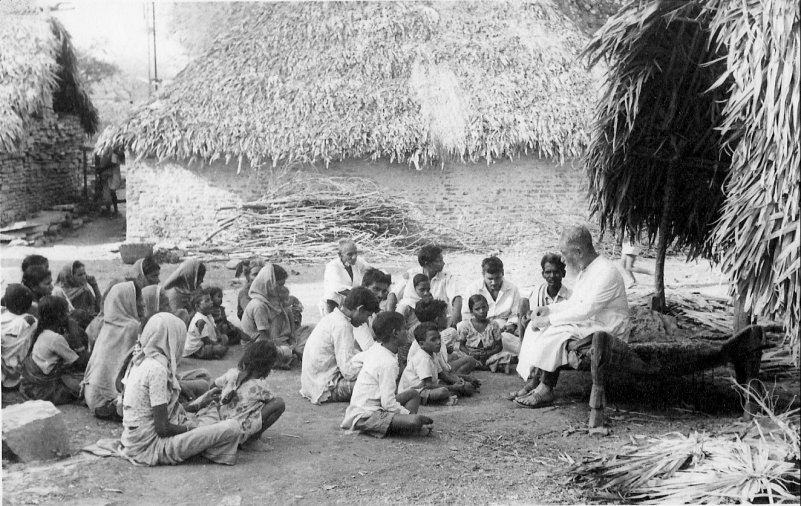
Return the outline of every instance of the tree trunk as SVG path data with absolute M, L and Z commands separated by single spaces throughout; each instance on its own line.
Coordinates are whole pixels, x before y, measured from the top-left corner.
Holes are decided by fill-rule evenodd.
M 666 313 L 666 304 L 664 274 L 664 269 L 667 249 L 671 239 L 669 235 L 670 220 L 674 203 L 675 183 L 675 165 L 671 163 L 668 167 L 664 189 L 664 193 L 662 205 L 662 213 L 658 233 L 655 268 L 654 271 L 654 281 L 655 293 L 652 299 L 652 310 L 662 313 Z

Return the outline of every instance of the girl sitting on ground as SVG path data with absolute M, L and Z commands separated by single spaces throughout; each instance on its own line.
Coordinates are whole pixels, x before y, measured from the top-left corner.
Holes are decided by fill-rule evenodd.
M 477 362 L 478 367 L 483 370 L 489 370 L 488 362 L 492 362 L 497 354 L 501 353 L 503 346 L 501 334 L 501 330 L 496 321 L 487 318 L 489 305 L 485 297 L 480 294 L 474 294 L 468 300 L 468 306 L 473 317 L 469 320 L 463 320 L 457 325 L 458 343 L 457 354 L 474 358 Z
M 241 341 L 241 330 L 230 322 L 227 318 L 225 307 L 222 305 L 223 301 L 223 291 L 220 287 L 214 286 L 206 289 L 210 296 L 212 301 L 212 308 L 211 313 L 218 335 L 224 335 L 227 337 L 229 346 L 238 345 Z
M 141 327 L 140 314 L 144 314 L 141 298 L 141 290 L 135 282 L 129 281 L 113 285 L 106 296 L 103 311 L 103 323 L 93 348 L 82 384 L 84 398 L 92 414 L 99 418 L 115 418 L 118 412 L 116 402 L 119 392 L 115 382 L 118 374 L 138 339 Z
M 340 428 L 358 431 L 378 438 L 395 434 L 401 435 L 418 433 L 424 426 L 429 429 L 433 421 L 428 417 L 417 414 L 420 403 L 420 396 L 416 390 L 409 389 L 396 393 L 396 380 L 399 369 L 395 355 L 402 340 L 406 340 L 403 316 L 395 312 L 381 312 L 374 318 L 373 327 L 376 344 L 353 358 L 363 363 L 354 387 L 350 402 Z
M 3 298 L 4 304 L 0 310 L 0 331 L 2 335 L 2 388 L 7 389 L 13 389 L 18 387 L 22 373 L 23 361 L 30 351 L 32 337 L 37 327 L 37 321 L 29 312 L 33 300 L 33 296 L 29 289 L 20 284 L 10 284 L 7 288 Z
M 51 296 L 54 288 L 53 285 L 51 272 L 41 264 L 36 264 L 27 267 L 23 275 L 22 282 L 33 294 L 33 302 L 31 306 L 30 312 L 34 317 L 39 318 L 38 309 L 39 301 L 44 297 Z M 67 327 L 64 336 L 67 340 L 71 348 L 76 352 L 80 349 L 88 349 L 88 340 L 86 332 L 76 320 L 68 317 Z M 66 301 L 68 314 L 72 311 L 72 307 L 68 300 L 62 299 Z
M 244 311 L 251 299 L 249 295 L 249 291 L 252 283 L 264 265 L 264 262 L 258 258 L 243 260 L 237 268 L 236 275 L 237 279 L 240 274 L 244 274 L 245 280 L 245 284 L 238 293 L 237 298 L 237 316 L 240 321 L 242 320 Z
M 68 323 L 68 305 L 64 299 L 52 296 L 45 296 L 39 302 L 39 323 L 33 338 L 33 345 L 30 352 L 23 362 L 22 378 L 19 386 L 23 397 L 29 400 L 45 400 L 57 405 L 71 402 L 79 398 L 81 382 L 89 354 L 85 348 L 73 350 L 64 335 L 67 331 Z
M 228 339 L 225 335 L 218 334 L 211 313 L 213 305 L 208 291 L 202 290 L 193 295 L 192 302 L 195 312 L 189 325 L 183 357 L 192 357 L 206 360 L 222 358 L 228 350 Z
M 285 410 L 285 404 L 282 398 L 274 396 L 268 383 L 267 378 L 276 362 L 278 355 L 276 347 L 269 341 L 260 340 L 253 343 L 245 349 L 237 367 L 229 370 L 213 382 L 215 387 L 205 395 L 213 397 L 219 394 L 219 401 L 199 412 L 198 416 L 202 417 L 206 410 L 217 410 L 222 420 L 237 420 L 243 429 L 239 439 L 240 448 L 247 451 L 266 451 L 273 449 L 260 439 L 261 434 L 278 420 Z M 202 397 L 195 402 L 202 403 Z

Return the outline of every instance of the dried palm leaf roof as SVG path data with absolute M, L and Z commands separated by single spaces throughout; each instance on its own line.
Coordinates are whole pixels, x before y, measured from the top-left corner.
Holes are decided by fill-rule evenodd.
M 217 38 L 206 54 L 189 64 L 157 98 L 139 109 L 121 125 L 107 129 L 99 139 L 98 150 L 123 147 L 140 156 L 186 160 L 247 159 L 253 164 L 328 161 L 364 156 L 383 157 L 420 166 L 442 158 L 477 160 L 510 157 L 529 151 L 556 158 L 578 156 L 588 141 L 585 131 L 596 86 L 576 57 L 585 40 L 583 35 L 546 0 L 526 2 L 338 2 L 256 3 L 236 6 L 227 22 L 231 29 Z
M 801 178 L 799 151 L 799 104 L 801 73 L 799 58 L 799 5 L 795 0 L 733 1 L 635 0 L 629 3 L 597 33 L 588 50 L 594 58 L 607 59 L 608 69 L 604 97 L 597 106 L 596 124 L 586 160 L 594 208 L 603 225 L 614 230 L 646 231 L 653 238 L 659 225 L 668 170 L 676 171 L 676 201 L 669 218 L 670 235 L 681 246 L 689 246 L 691 255 L 701 254 L 720 260 L 722 269 L 731 276 L 733 291 L 747 296 L 754 311 L 772 320 L 782 320 L 797 356 L 801 315 L 801 233 L 799 213 Z
M 96 131 L 98 120 L 97 113 L 80 81 L 75 56 L 69 35 L 59 22 L 22 2 L 0 6 L 0 111 L 0 152 L 15 151 L 23 137 L 25 129 L 32 117 L 40 113 L 44 107 L 52 106 L 55 112 L 79 115 L 83 129 L 90 135 Z

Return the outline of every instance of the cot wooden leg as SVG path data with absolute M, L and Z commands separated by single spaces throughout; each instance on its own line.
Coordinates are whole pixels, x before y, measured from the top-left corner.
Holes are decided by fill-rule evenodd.
M 589 422 L 589 428 L 603 427 L 604 423 L 605 395 L 605 381 L 606 367 L 608 360 L 609 334 L 602 332 L 598 332 L 593 335 L 591 352 L 592 356 L 591 367 L 592 381 L 593 381 L 589 404 L 590 409 Z

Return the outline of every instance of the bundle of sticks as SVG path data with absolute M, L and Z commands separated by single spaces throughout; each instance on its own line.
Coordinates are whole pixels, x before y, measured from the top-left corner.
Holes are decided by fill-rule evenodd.
M 224 230 L 234 231 L 215 241 L 215 248 L 209 249 L 225 251 L 236 257 L 258 256 L 273 260 L 290 260 L 301 263 L 318 261 L 335 255 L 339 239 L 349 238 L 355 241 L 364 255 L 372 259 L 384 259 L 410 253 L 425 244 L 435 242 L 444 246 L 464 250 L 475 250 L 474 237 L 441 227 L 422 216 L 414 204 L 402 195 L 389 195 L 371 180 L 353 177 L 323 177 L 312 175 L 297 175 L 282 184 L 276 186 L 256 201 L 248 202 L 226 210 L 235 210 L 234 214 L 219 222 L 216 230 L 206 238 L 206 242 Z

